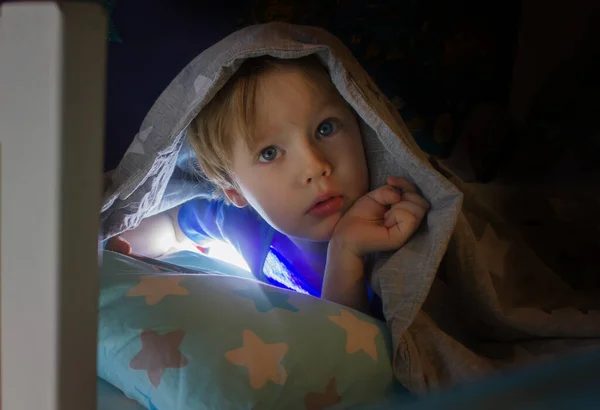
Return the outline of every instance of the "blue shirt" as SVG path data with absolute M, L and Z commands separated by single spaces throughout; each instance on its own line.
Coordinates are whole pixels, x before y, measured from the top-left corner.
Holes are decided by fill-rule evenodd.
M 274 229 L 249 207 L 239 208 L 227 204 L 221 200 L 196 199 L 186 203 L 180 209 L 178 216 L 179 225 L 183 233 L 193 241 L 200 244 L 207 239 L 221 240 L 229 243 L 241 254 L 248 265 L 253 275 L 260 280 L 281 287 L 316 296 L 320 296 L 321 285 L 315 286 L 315 280 L 308 279 L 317 277 L 318 273 L 298 255 L 298 248 L 289 238 Z
M 178 216 L 179 225 L 183 233 L 193 241 L 200 244 L 210 238 L 230 243 L 242 256 L 248 265 L 252 273 L 258 280 L 295 291 L 321 297 L 322 278 L 315 287 L 315 278 L 321 275 L 305 262 L 296 245 L 285 235 L 275 230 L 267 223 L 250 207 L 238 208 L 227 204 L 221 200 L 195 199 L 181 206 Z M 384 321 L 381 300 L 367 284 L 368 297 L 372 315 Z

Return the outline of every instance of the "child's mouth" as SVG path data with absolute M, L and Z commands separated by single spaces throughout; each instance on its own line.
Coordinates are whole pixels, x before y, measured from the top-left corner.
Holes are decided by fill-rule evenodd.
M 308 214 L 315 217 L 324 217 L 328 216 L 337 212 L 342 208 L 344 201 L 343 196 L 337 195 L 338 196 L 333 196 L 326 199 L 318 202 L 309 210 Z

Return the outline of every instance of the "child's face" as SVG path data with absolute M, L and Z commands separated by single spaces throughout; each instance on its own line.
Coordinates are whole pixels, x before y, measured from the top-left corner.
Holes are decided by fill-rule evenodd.
M 225 190 L 226 195 L 237 206 L 251 205 L 272 227 L 289 236 L 316 241 L 328 241 L 340 217 L 368 190 L 368 173 L 359 126 L 355 115 L 338 94 L 332 95 L 308 82 L 305 74 L 298 69 L 288 68 L 263 74 L 257 96 L 256 107 L 257 120 L 256 125 L 257 141 L 253 153 L 239 137 L 233 148 L 233 176 L 241 190 Z

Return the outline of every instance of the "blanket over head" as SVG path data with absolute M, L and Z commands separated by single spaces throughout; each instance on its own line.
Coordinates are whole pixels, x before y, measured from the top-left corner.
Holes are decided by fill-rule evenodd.
M 403 176 L 415 183 L 432 206 L 422 227 L 406 245 L 394 253 L 380 255 L 370 278 L 373 287 L 383 300 L 384 314 L 393 338 L 395 376 L 406 387 L 417 392 L 461 381 L 531 357 L 550 355 L 577 345 L 600 346 L 600 314 L 597 310 L 600 298 L 576 292 L 544 265 L 511 228 L 450 172 L 419 150 L 396 110 L 340 41 L 322 29 L 277 23 L 247 27 L 231 35 L 198 56 L 176 77 L 152 107 L 123 160 L 113 175 L 113 184 L 106 195 L 102 210 L 102 236 L 106 238 L 136 227 L 142 219 L 197 197 L 210 195 L 211 185 L 193 178 L 193 154 L 184 142 L 190 122 L 240 66 L 245 59 L 265 55 L 289 59 L 314 54 L 328 69 L 335 86 L 360 117 L 372 189 L 384 184 L 388 175 Z

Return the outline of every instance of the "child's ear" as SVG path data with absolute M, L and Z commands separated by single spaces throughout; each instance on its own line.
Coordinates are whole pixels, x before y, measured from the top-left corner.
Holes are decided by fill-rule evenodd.
M 238 190 L 232 188 L 230 189 L 225 189 L 224 192 L 225 195 L 232 204 L 239 208 L 242 208 L 248 205 L 248 203 L 245 198 Z

